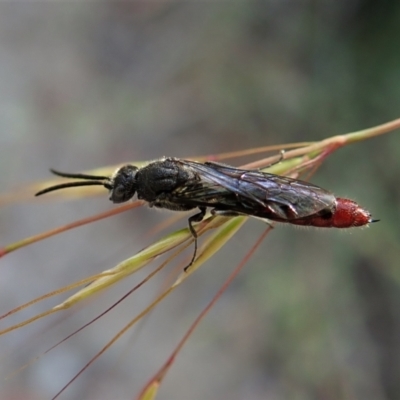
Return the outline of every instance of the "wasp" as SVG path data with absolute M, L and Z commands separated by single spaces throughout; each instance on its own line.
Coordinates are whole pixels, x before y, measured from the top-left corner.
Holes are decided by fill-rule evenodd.
M 211 214 L 230 217 L 242 215 L 297 225 L 327 228 L 347 228 L 364 226 L 378 220 L 373 220 L 369 212 L 350 199 L 336 197 L 329 191 L 305 181 L 255 170 L 240 169 L 228 165 L 212 162 L 201 163 L 193 161 L 169 157 L 165 157 L 140 168 L 134 165 L 125 165 L 118 169 L 111 177 L 68 173 L 51 170 L 53 174 L 61 177 L 80 180 L 52 186 L 38 192 L 36 196 L 61 189 L 80 186 L 101 185 L 110 191 L 110 200 L 114 203 L 123 203 L 133 198 L 136 193 L 138 199 L 148 202 L 149 206 L 176 211 L 186 211 L 197 209 L 197 213 L 188 218 L 189 229 L 194 240 L 194 254 L 188 268 L 196 258 L 197 248 L 197 234 L 193 224 L 200 222 L 204 219 L 207 209 L 211 209 Z

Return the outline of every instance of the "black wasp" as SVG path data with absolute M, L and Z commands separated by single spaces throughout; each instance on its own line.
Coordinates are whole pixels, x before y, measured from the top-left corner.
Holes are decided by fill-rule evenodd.
M 188 219 L 189 229 L 194 239 L 195 249 L 190 265 L 194 262 L 197 250 L 197 234 L 192 224 L 202 221 L 205 216 L 207 208 L 211 208 L 212 215 L 232 216 L 245 215 L 298 225 L 344 228 L 362 226 L 375 221 L 371 219 L 370 213 L 351 200 L 335 197 L 331 192 L 304 181 L 254 170 L 245 170 L 214 162 L 203 163 L 175 158 L 163 158 L 140 168 L 133 165 L 126 165 L 118 169 L 111 177 L 64 173 L 53 170 L 50 172 L 62 177 L 83 180 L 76 182 L 70 182 L 49 187 L 36 193 L 37 196 L 56 190 L 78 186 L 101 185 L 110 191 L 110 199 L 114 204 L 129 201 L 137 192 L 137 198 L 144 200 L 152 207 L 164 208 L 175 211 L 188 211 L 196 208 L 200 211 Z

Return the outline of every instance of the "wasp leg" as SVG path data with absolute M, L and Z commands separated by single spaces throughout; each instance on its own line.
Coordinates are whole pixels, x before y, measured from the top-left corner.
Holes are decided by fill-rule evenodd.
M 248 214 L 246 214 L 237 212 L 229 210 L 223 210 L 213 209 L 212 208 L 211 213 L 214 216 L 231 217 L 240 216 L 244 216 Z
M 242 213 L 237 212 L 228 210 L 222 210 L 212 209 L 211 212 L 212 215 L 215 216 L 229 217 L 244 216 L 249 216 L 248 214 Z M 258 218 L 257 216 L 257 219 L 259 219 L 265 223 L 271 228 L 274 228 L 273 222 L 272 222 L 265 218 Z
M 281 149 L 283 150 L 280 150 L 279 154 L 280 156 L 278 160 L 273 162 L 272 163 L 267 166 L 269 167 L 273 166 L 277 164 L 278 164 L 283 161 L 285 153 L 285 150 Z
M 188 268 L 192 265 L 196 257 L 197 251 L 197 233 L 193 226 L 194 221 L 195 222 L 201 222 L 203 219 L 206 213 L 206 207 L 199 207 L 200 212 L 190 217 L 189 217 L 188 221 L 189 229 L 194 239 L 194 251 L 193 256 L 190 262 L 184 269 L 185 273 L 186 272 Z

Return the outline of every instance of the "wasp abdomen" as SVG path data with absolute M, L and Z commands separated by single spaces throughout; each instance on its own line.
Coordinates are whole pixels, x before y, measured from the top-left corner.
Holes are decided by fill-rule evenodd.
M 290 223 L 298 225 L 310 226 L 326 228 L 347 228 L 364 226 L 374 221 L 371 219 L 371 215 L 368 211 L 361 207 L 353 200 L 342 198 L 336 198 L 336 203 L 334 209 L 325 213 L 321 213 L 309 216 L 304 218 L 291 220 Z

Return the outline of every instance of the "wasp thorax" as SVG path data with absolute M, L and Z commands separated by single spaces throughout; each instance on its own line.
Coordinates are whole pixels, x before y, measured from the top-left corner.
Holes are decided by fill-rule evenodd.
M 110 200 L 114 203 L 120 203 L 125 202 L 131 199 L 134 195 L 137 189 L 136 185 L 136 181 L 135 177 L 138 169 L 138 167 L 131 165 L 126 165 L 117 170 L 114 176 L 111 180 L 111 184 L 112 188 L 111 191 Z

